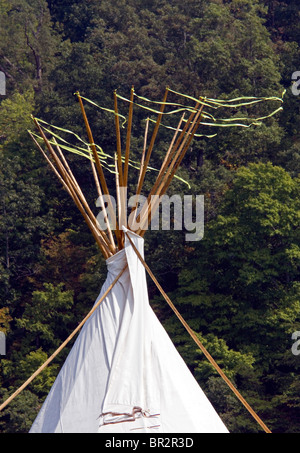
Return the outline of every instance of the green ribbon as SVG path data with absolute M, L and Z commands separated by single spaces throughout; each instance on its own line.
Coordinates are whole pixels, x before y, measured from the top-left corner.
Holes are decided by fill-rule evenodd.
M 37 118 L 34 118 L 39 122 L 41 127 L 53 137 L 63 143 L 57 143 L 61 149 L 86 158 L 95 163 L 95 161 L 90 149 L 90 144 L 86 143 L 80 136 L 72 131 L 53 125 L 52 125 L 45 121 Z M 100 146 L 96 144 L 93 144 L 96 146 L 98 155 L 102 165 L 111 173 L 115 174 L 115 168 L 114 157 L 108 154 L 105 154 Z M 76 138 L 86 146 L 86 149 L 72 144 L 57 134 L 56 134 L 50 129 L 42 125 L 44 124 L 60 131 L 63 132 L 74 135 Z M 133 160 L 129 158 L 128 164 L 135 169 L 140 170 L 140 163 Z M 185 180 L 177 175 L 174 175 L 176 179 L 180 180 L 182 182 L 187 185 L 189 189 L 191 188 L 190 184 Z M 147 171 L 154 171 L 158 172 L 159 170 L 155 168 L 148 165 L 147 167 Z M 40 136 L 35 133 L 30 131 L 32 135 L 42 142 L 43 140 Z M 53 138 L 48 141 L 52 145 L 56 145 L 56 144 Z M 113 160 L 113 163 L 109 164 L 107 161 L 107 158 Z M 125 163 L 125 158 L 126 157 L 122 156 L 122 162 Z
M 93 161 L 95 161 L 90 148 L 91 145 L 85 141 L 77 134 L 70 130 L 52 125 L 41 119 L 35 118 L 39 123 L 42 128 L 52 136 L 50 143 L 55 144 L 54 139 L 58 140 L 60 148 Z M 275 96 L 265 97 L 243 96 L 227 100 L 203 97 L 197 98 L 166 88 L 172 93 L 214 110 L 222 108 L 238 109 L 242 107 L 251 106 L 265 102 L 278 102 L 283 103 L 283 97 L 286 91 L 283 92 L 281 98 Z M 260 125 L 262 121 L 275 115 L 283 109 L 283 107 L 279 107 L 267 115 L 256 118 L 242 117 L 218 118 L 206 111 L 202 110 L 202 117 L 205 121 L 200 123 L 203 127 L 240 127 L 247 128 Z M 135 102 L 116 94 L 119 99 L 143 109 L 152 113 L 167 116 L 171 116 L 181 112 L 189 112 L 194 113 L 200 110 L 192 106 L 176 102 L 165 102 L 164 105 L 171 107 L 171 111 L 163 112 L 159 111 L 154 107 L 150 107 L 142 104 L 141 102 L 145 102 L 154 105 L 162 105 L 162 102 L 152 100 L 134 93 L 139 102 Z M 104 152 L 100 145 L 94 144 L 98 155 L 101 162 L 106 169 L 112 173 L 115 173 L 115 168 L 114 157 Z M 113 109 L 106 108 L 87 98 L 75 93 L 88 103 L 104 111 L 117 115 L 123 120 L 122 128 L 127 120 L 125 116 L 115 112 Z M 53 129 L 57 131 L 72 135 L 81 143 L 81 146 L 72 144 L 53 131 Z M 195 137 L 213 138 L 218 134 L 201 134 L 197 133 Z M 129 165 L 136 169 L 140 169 L 140 164 L 129 159 Z M 171 130 L 176 130 L 176 128 L 165 124 L 160 123 L 161 126 Z M 175 174 L 176 178 L 186 184 L 190 187 L 189 183 Z M 147 171 L 158 171 L 158 170 L 147 165 Z M 155 122 L 150 117 L 148 121 Z M 111 164 L 107 160 L 114 160 Z M 184 123 L 188 120 L 183 119 Z M 36 137 L 41 138 L 33 133 Z M 124 163 L 124 156 L 122 160 Z

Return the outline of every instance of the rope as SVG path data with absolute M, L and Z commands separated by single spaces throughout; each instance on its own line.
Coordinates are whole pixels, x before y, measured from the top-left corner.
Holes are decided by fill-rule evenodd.
M 256 413 L 251 407 L 240 393 L 232 383 L 227 377 L 200 341 L 194 332 L 187 323 L 182 316 L 178 311 L 157 280 L 153 274 L 149 267 L 135 246 L 133 242 L 126 232 L 127 237 L 129 240 L 135 252 L 151 278 L 157 287 L 168 304 L 172 309 L 180 321 L 203 353 L 229 387 L 253 417 L 256 420 L 266 433 L 272 433 L 269 429 Z
M 251 407 L 224 373 L 197 337 L 196 335 L 178 311 L 157 280 L 147 264 L 140 254 L 127 232 L 124 234 L 126 234 L 135 252 L 151 278 L 163 296 L 166 301 L 192 338 L 209 361 L 222 378 L 253 417 L 256 420 L 266 433 L 272 433 L 269 429 Z M 3 403 L 0 406 L 0 412 L 24 389 L 33 381 L 36 376 L 42 372 L 59 353 L 69 342 L 82 327 L 102 302 L 112 289 L 127 267 L 127 264 L 116 277 L 109 287 L 86 316 L 74 330 L 70 335 L 44 363 Z
M 81 328 L 102 302 L 112 289 L 123 273 L 127 267 L 127 264 L 113 281 L 110 285 L 105 292 L 86 316 L 80 323 L 76 328 L 70 335 L 59 347 L 31 376 L 0 406 L 0 411 L 2 411 L 21 391 L 27 387 L 38 374 L 46 368 L 49 364 L 59 353 L 69 342 Z

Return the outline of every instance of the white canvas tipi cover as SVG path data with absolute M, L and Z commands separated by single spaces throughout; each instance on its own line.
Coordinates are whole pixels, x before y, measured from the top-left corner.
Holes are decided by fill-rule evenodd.
M 107 260 L 108 274 L 99 296 L 100 297 L 127 263 L 128 267 L 108 295 L 85 324 L 31 428 L 30 433 L 151 433 L 155 432 L 176 433 L 198 433 L 227 432 L 226 428 L 189 370 L 149 305 L 145 269 L 126 237 L 125 248 Z M 139 252 L 143 257 L 143 239 L 132 232 L 128 232 Z

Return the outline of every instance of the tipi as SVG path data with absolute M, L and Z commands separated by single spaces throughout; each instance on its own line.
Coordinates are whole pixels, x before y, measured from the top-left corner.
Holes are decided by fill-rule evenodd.
M 105 293 L 117 276 L 122 272 L 109 293 L 85 324 L 38 415 L 31 428 L 30 433 L 52 433 L 163 432 L 174 433 L 227 432 L 226 428 L 175 348 L 164 329 L 149 305 L 145 269 L 133 248 L 133 245 L 143 257 L 143 238 L 122 225 L 117 231 L 118 248 L 101 235 L 101 246 L 106 258 L 108 274 L 99 296 Z M 180 138 L 169 151 L 170 159 L 160 173 L 160 194 L 172 180 L 176 163 L 186 150 L 200 122 L 201 110 L 198 104 L 192 113 Z M 124 175 L 127 180 L 128 148 L 123 170 L 120 148 L 119 120 L 115 93 L 117 148 L 116 168 L 119 208 L 123 208 L 119 188 L 124 186 Z M 100 161 L 97 157 L 93 140 L 81 98 L 78 94 L 89 137 L 95 164 L 98 170 L 99 182 L 94 171 L 97 186 L 107 194 L 107 187 Z M 153 137 L 147 153 L 144 153 L 144 164 L 141 168 L 137 192 L 139 196 L 154 142 Z M 167 90 L 154 131 L 156 135 L 166 100 Z M 51 144 L 46 140 L 50 153 L 56 162 Z M 65 174 L 61 171 L 61 176 L 68 185 L 67 170 Z M 148 218 L 149 207 L 139 215 Z M 129 113 L 129 127 L 131 126 L 132 102 Z M 70 184 L 69 189 L 74 190 L 75 185 Z
M 246 118 L 220 119 L 216 121 L 212 114 L 204 111 L 204 106 L 213 109 L 251 105 L 267 100 L 283 102 L 281 98 L 241 98 L 228 101 L 219 101 L 211 99 L 185 97 L 195 102 L 194 107 L 167 101 L 167 93 L 184 96 L 167 88 L 163 100 L 152 108 L 133 101 L 135 95 L 133 87 L 129 101 L 114 92 L 114 113 L 116 134 L 116 153 L 113 164 L 116 181 L 117 216 L 113 209 L 103 168 L 112 169 L 107 162 L 108 157 L 95 143 L 82 100 L 90 101 L 77 93 L 89 140 L 85 150 L 82 146 L 72 149 L 65 139 L 58 143 L 57 127 L 54 134 L 42 120 L 33 118 L 40 135 L 30 134 L 38 147 L 82 214 L 105 258 L 108 272 L 106 280 L 92 310 L 64 344 L 46 361 L 45 367 L 82 327 L 81 331 L 33 424 L 29 433 L 162 433 L 227 433 L 227 429 L 179 354 L 149 304 L 146 281 L 145 268 L 149 271 L 143 257 L 144 234 L 149 220 L 157 208 L 161 198 L 166 192 L 200 125 L 225 127 L 230 126 L 249 127 L 258 121 Z M 147 145 L 149 117 L 146 122 L 145 137 L 136 192 L 136 205 L 132 210 L 131 221 L 126 223 L 125 206 L 129 165 L 136 166 L 130 159 L 131 130 L 134 104 L 157 115 L 149 145 Z M 146 202 L 138 212 L 138 204 L 154 144 L 162 118 L 178 112 L 183 112 L 177 126 L 169 125 L 174 134 L 147 200 L 155 199 L 155 203 Z M 89 159 L 107 230 L 101 229 L 61 149 L 79 153 Z M 129 104 L 125 152 L 121 151 L 120 115 L 118 111 L 118 99 L 126 100 Z M 210 361 L 247 408 L 267 432 L 269 431 L 219 369 L 200 342 L 196 338 L 197 343 Z M 0 408 L 1 411 L 44 367 L 40 367 Z M 41 147 L 40 138 L 46 146 L 48 153 Z M 259 121 L 276 113 L 278 109 Z M 167 105 L 172 111 L 164 111 Z M 137 96 L 138 100 L 150 101 Z M 114 236 L 111 224 L 115 225 Z M 160 103 L 160 111 L 155 108 Z M 50 131 L 51 138 L 46 137 Z
M 149 305 L 144 267 L 139 260 L 126 235 L 124 248 L 107 260 L 108 275 L 101 292 L 103 293 L 127 263 L 126 269 L 112 290 L 85 324 L 72 349 L 30 431 L 36 433 L 114 433 L 149 432 L 182 433 L 227 432 L 226 428 L 173 345 L 166 332 Z M 134 233 L 128 232 L 139 252 L 143 254 L 143 239 Z

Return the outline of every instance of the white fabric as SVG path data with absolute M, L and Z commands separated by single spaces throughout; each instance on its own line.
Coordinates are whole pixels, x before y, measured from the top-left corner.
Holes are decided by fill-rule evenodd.
M 125 248 L 107 260 L 108 274 L 99 296 L 103 294 L 123 267 L 128 263 L 128 267 L 109 294 L 85 324 L 66 360 L 30 430 L 31 433 L 132 433 L 136 432 L 195 433 L 227 432 L 226 428 L 187 367 L 151 308 L 148 299 L 145 270 L 128 240 L 125 241 Z M 143 257 L 143 239 L 133 233 L 128 233 Z

